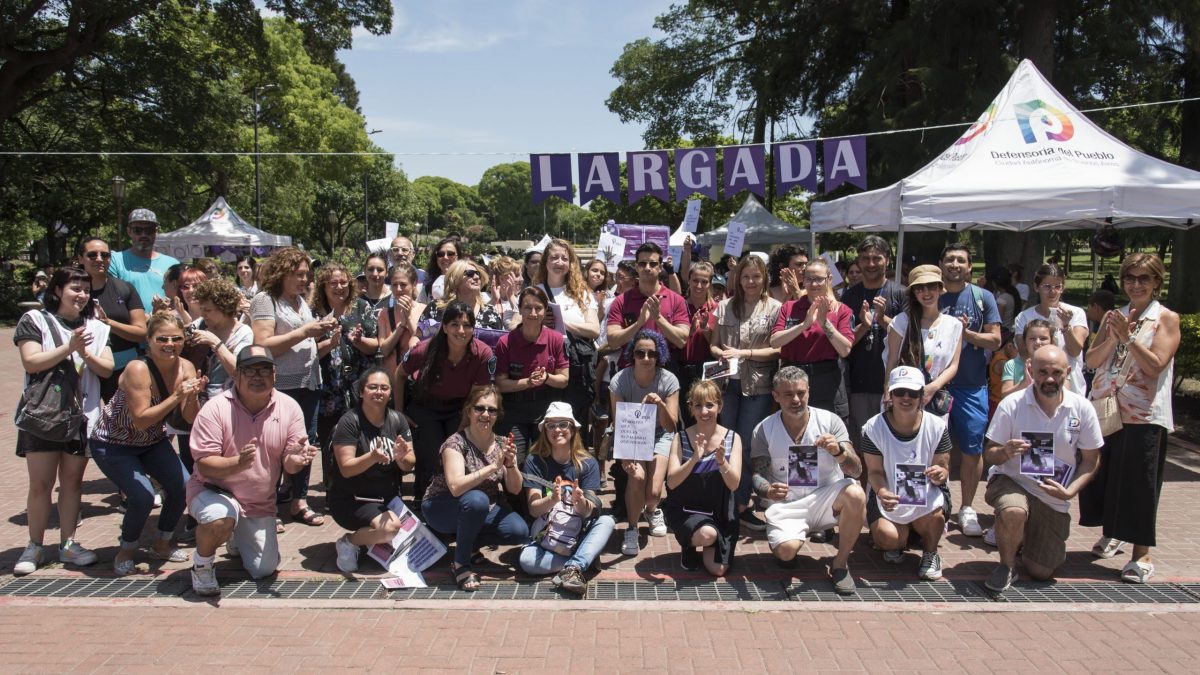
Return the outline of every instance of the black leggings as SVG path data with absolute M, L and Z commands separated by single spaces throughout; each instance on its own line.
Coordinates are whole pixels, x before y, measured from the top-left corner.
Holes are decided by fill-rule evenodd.
M 458 430 L 462 417 L 461 410 L 456 406 L 449 409 L 428 407 L 415 403 L 411 403 L 406 406 L 405 412 L 413 424 L 412 430 L 414 450 L 416 457 L 415 470 L 414 501 L 419 504 L 424 497 L 424 493 L 433 477 L 442 471 L 440 449 L 444 441 Z

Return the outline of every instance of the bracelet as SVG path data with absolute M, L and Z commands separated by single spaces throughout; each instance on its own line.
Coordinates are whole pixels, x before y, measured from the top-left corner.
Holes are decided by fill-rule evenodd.
M 846 454 L 845 449 L 838 442 L 838 446 L 839 452 L 836 454 L 832 454 L 832 457 L 839 458 Z

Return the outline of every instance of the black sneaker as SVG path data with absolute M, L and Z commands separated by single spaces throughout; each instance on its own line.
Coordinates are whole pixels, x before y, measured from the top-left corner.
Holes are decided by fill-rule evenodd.
M 694 548 L 689 547 L 682 550 L 680 562 L 683 569 L 687 571 L 697 571 L 702 567 L 703 563 L 702 554 Z
M 1002 593 L 1010 588 L 1014 582 L 1018 580 L 1018 575 L 1015 569 L 1007 567 L 1006 565 L 1000 564 L 988 576 L 984 583 L 985 587 L 989 590 L 996 593 Z
M 848 568 L 831 569 L 831 578 L 835 592 L 840 595 L 848 596 L 856 593 L 855 583 L 853 578 L 849 572 Z
M 739 518 L 741 526 L 753 531 L 760 532 L 766 531 L 767 527 L 766 522 L 757 516 L 752 509 L 747 509 L 740 514 Z
M 812 533 L 809 538 L 809 542 L 821 544 L 829 543 L 833 540 L 835 532 L 832 528 L 825 530 Z

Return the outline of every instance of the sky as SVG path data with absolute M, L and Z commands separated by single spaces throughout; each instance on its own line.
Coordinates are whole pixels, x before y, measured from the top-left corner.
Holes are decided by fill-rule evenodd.
M 671 5 L 665 0 L 587 2 L 583 0 L 519 0 L 499 2 L 452 0 L 417 2 L 395 0 L 392 34 L 377 37 L 357 30 L 352 49 L 338 54 L 357 84 L 368 130 L 378 129 L 371 139 L 385 150 L 396 154 L 396 161 L 412 179 L 425 175 L 441 176 L 475 186 L 488 166 L 515 161 L 527 161 L 530 152 L 624 151 L 642 149 L 642 124 L 624 124 L 604 103 L 618 82 L 608 73 L 626 43 L 642 37 L 657 37 L 652 20 Z M 432 156 L 406 153 L 505 153 L 497 155 Z

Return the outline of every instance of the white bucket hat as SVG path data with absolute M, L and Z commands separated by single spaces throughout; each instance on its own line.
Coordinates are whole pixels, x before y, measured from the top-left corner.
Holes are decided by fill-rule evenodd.
M 550 403 L 544 416 L 541 423 L 543 427 L 547 421 L 554 419 L 565 419 L 571 421 L 577 429 L 582 425 L 574 418 L 572 407 L 567 403 L 559 401 L 555 401 Z

